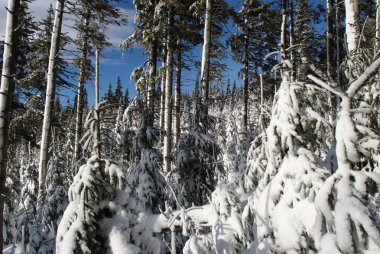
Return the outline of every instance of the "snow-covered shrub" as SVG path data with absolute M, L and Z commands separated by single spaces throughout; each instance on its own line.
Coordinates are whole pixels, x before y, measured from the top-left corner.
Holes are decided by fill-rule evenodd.
M 95 156 L 88 160 L 87 164 L 83 165 L 74 179 L 74 181 L 69 190 L 69 204 L 58 227 L 56 249 L 57 253 L 108 253 L 112 251 L 115 253 L 129 252 L 134 253 L 157 253 L 157 242 L 153 237 L 151 232 L 145 228 L 144 223 L 143 214 L 139 215 L 134 211 L 136 201 L 129 198 L 129 194 L 130 190 L 125 190 L 125 171 L 123 167 L 109 160 L 100 160 Z
M 175 163 L 176 167 L 174 177 L 179 177 L 176 179 L 178 186 L 179 202 L 186 207 L 190 207 L 192 204 L 197 205 L 201 205 L 207 203 L 207 196 L 211 194 L 217 184 L 218 176 L 222 171 L 222 167 L 218 161 L 219 159 L 220 149 L 215 142 L 209 135 L 196 131 L 192 131 L 182 136 L 177 144 L 175 155 Z
M 240 172 L 240 155 L 238 146 L 239 142 L 238 131 L 237 129 L 236 118 L 232 111 L 231 113 L 224 112 L 225 118 L 218 123 L 216 127 L 219 132 L 218 139 L 222 140 L 218 142 L 221 149 L 221 153 L 223 154 L 223 162 L 226 174 L 226 182 L 230 184 L 239 189 L 239 193 L 243 192 L 240 188 L 242 187 L 242 172 Z
M 153 147 L 159 140 L 159 130 L 153 126 L 153 121 L 152 113 L 147 110 L 141 115 L 140 127 L 135 136 L 133 142 L 135 152 L 141 155 L 137 165 L 132 168 L 128 180 L 129 183 L 136 193 L 137 201 L 137 206 L 140 211 L 159 212 L 160 207 L 164 210 L 165 180 L 161 173 L 163 160 L 161 152 Z
M 241 253 L 245 248 L 244 244 L 246 241 L 246 234 L 244 231 L 241 218 L 241 208 L 240 200 L 237 194 L 234 186 L 224 185 L 217 185 L 212 195 L 212 204 L 218 216 L 212 227 L 212 231 L 216 253 Z
M 68 204 L 68 198 L 67 194 L 69 186 L 68 180 L 70 175 L 66 172 L 66 168 L 68 167 L 66 162 L 60 155 L 55 153 L 49 161 L 48 166 L 48 171 L 46 179 L 46 196 L 44 204 L 43 204 L 40 216 L 41 218 L 41 224 L 42 230 L 45 238 L 46 244 L 42 247 L 46 250 L 45 253 L 54 253 L 55 246 L 55 239 L 58 226 L 64 212 Z
M 265 132 L 259 135 L 252 141 L 251 146 L 248 152 L 247 157 L 247 163 L 246 168 L 244 174 L 244 188 L 247 193 L 250 193 L 256 189 L 260 180 L 263 176 L 267 165 L 266 150 L 266 145 L 265 147 L 266 139 Z
M 338 95 L 341 100 L 337 121 L 335 134 L 336 140 L 336 155 L 338 166 L 337 171 L 327 179 L 316 198 L 317 218 L 315 226 L 315 241 L 317 249 L 322 253 L 361 253 L 365 251 L 379 252 L 380 248 L 380 220 L 379 215 L 380 205 L 379 201 L 380 191 L 380 176 L 377 169 L 375 154 L 379 151 L 380 138 L 377 132 L 370 123 L 368 116 L 379 114 L 361 107 L 369 95 L 366 90 L 373 85 L 373 76 L 377 74 L 380 63 L 380 59 L 377 59 L 359 75 L 355 70 L 347 70 L 352 74 L 353 80 L 344 92 L 334 90 L 322 81 L 310 76 L 316 83 Z M 359 110 L 351 107 L 359 105 Z M 363 97 L 363 92 L 368 95 Z M 363 68 L 359 66 L 354 68 Z
M 307 118 L 313 119 L 313 115 L 303 113 L 307 105 L 300 99 L 305 95 L 304 84 L 300 83 L 290 83 L 288 70 L 283 70 L 282 83 L 276 95 L 270 123 L 266 131 L 266 152 L 254 147 L 252 152 L 256 150 L 255 154 L 257 162 L 253 161 L 258 168 L 254 171 L 261 172 L 262 177 L 251 197 L 244 213 L 245 219 L 252 220 L 252 214 L 255 225 L 253 234 L 257 253 L 270 253 L 290 251 L 299 252 L 316 249 L 313 242 L 313 229 L 316 212 L 314 205 L 314 200 L 316 195 L 329 173 L 323 161 L 317 157 L 309 145 L 311 135 L 316 130 L 309 125 L 303 125 Z M 265 170 L 262 174 L 262 168 L 265 164 Z

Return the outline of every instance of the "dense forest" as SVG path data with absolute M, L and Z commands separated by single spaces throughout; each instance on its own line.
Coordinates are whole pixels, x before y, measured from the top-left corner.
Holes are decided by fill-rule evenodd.
M 196 254 L 209 253 L 321 253 L 325 254 L 380 253 L 380 1 L 356 0 L 333 1 L 287 0 L 243 0 L 239 1 L 215 0 L 55 0 L 41 20 L 36 19 L 30 9 L 33 0 L 8 0 L 5 36 L 1 38 L 0 129 L 0 238 L 0 249 L 5 253 L 120 253 L 141 254 L 178 253 Z M 126 53 L 140 48 L 146 61 L 128 74 L 135 87 L 126 89 L 120 76 L 105 94 L 100 94 L 100 57 L 111 45 L 106 33 L 111 26 L 129 27 L 121 5 L 127 1 L 134 9 L 134 31 L 118 46 Z M 233 76 L 227 75 L 226 55 L 232 57 L 241 70 Z M 194 81 L 190 88 L 184 86 L 186 71 Z M 62 31 L 66 25 L 76 32 L 74 37 Z M 71 101 L 61 94 L 63 90 L 70 90 Z

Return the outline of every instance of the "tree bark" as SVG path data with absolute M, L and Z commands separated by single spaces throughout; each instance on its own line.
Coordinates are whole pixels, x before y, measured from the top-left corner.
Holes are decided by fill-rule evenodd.
M 100 122 L 99 101 L 99 50 L 97 49 L 95 53 L 96 58 L 95 69 L 95 108 L 94 112 L 95 122 L 94 145 L 93 147 L 94 153 L 100 160 L 101 156 L 101 149 L 100 145 L 101 141 L 100 132 Z
M 249 53 L 248 43 L 249 43 L 247 36 L 248 35 L 245 35 L 244 44 L 244 67 L 243 86 L 243 94 L 244 92 L 243 98 L 244 102 L 243 109 L 243 129 L 245 133 L 246 135 L 247 133 L 248 119 L 248 100 L 249 94 L 248 90 L 249 82 L 249 61 L 248 57 Z
M 287 36 L 286 29 L 287 25 L 286 16 L 287 16 L 286 11 L 287 0 L 282 0 L 282 16 L 281 33 L 281 55 L 283 62 L 286 58 L 287 60 L 286 53 L 286 34 Z
M 354 50 L 358 47 L 359 35 L 360 35 L 359 20 L 359 11 L 358 0 L 345 0 L 346 23 L 346 34 L 347 40 L 348 52 L 352 52 Z
M 327 6 L 326 10 L 327 14 L 326 31 L 326 55 L 327 59 L 326 63 L 327 67 L 327 75 L 330 80 L 333 80 L 334 75 L 333 68 L 333 42 L 334 34 L 333 36 L 334 31 L 333 26 L 333 0 L 327 0 L 326 6 Z
M 181 87 L 182 67 L 182 45 L 181 40 L 179 37 L 177 44 L 177 57 L 176 76 L 175 97 L 175 114 L 176 118 L 175 123 L 175 143 L 177 143 L 180 137 L 181 131 L 180 125 L 181 111 Z
M 62 24 L 64 5 L 64 0 L 57 0 L 56 3 L 55 15 L 53 29 L 51 39 L 51 43 L 47 79 L 46 98 L 45 102 L 44 115 L 42 131 L 40 154 L 39 169 L 39 180 L 38 197 L 38 201 L 42 203 L 45 195 L 45 182 L 47 173 L 48 155 L 48 151 L 50 140 L 49 134 L 51 127 L 52 110 L 54 102 L 56 86 L 57 68 L 57 60 L 59 52 L 60 46 L 60 39 Z
M 3 220 L 5 196 L 6 166 L 7 160 L 8 138 L 11 104 L 13 96 L 14 79 L 15 71 L 15 49 L 17 46 L 15 42 L 16 40 L 15 32 L 17 25 L 17 14 L 20 4 L 20 0 L 9 0 L 7 10 L 6 30 L 4 42 L 3 61 L 0 92 L 0 209 L 1 213 L 0 220 L 0 250 L 3 251 Z
M 337 0 L 336 5 L 335 19 L 336 25 L 336 76 L 337 84 L 338 88 L 342 89 L 341 83 L 340 68 L 340 50 L 341 46 L 340 35 L 340 9 L 339 4 L 340 4 L 339 0 Z M 339 108 L 340 98 L 338 97 L 336 98 L 337 104 L 337 109 Z
M 292 65 L 291 76 L 291 80 L 292 82 L 296 80 L 296 66 L 294 50 L 292 47 L 294 46 L 294 7 L 293 0 L 289 0 L 289 40 L 290 54 L 290 58 Z
M 210 54 L 211 32 L 211 0 L 206 0 L 206 13 L 204 31 L 204 41 L 202 54 L 201 71 L 201 79 L 203 95 L 205 101 L 207 101 L 208 100 L 210 87 L 209 72 Z
M 375 39 L 376 37 L 375 48 L 375 52 L 379 51 L 380 49 L 380 0 L 377 0 L 376 3 L 376 32 Z
M 164 167 L 166 172 L 170 172 L 171 168 L 171 161 L 170 157 L 172 148 L 172 97 L 173 75 L 173 17 L 171 11 L 169 14 L 169 20 L 167 48 L 166 76 L 165 111 L 165 127 L 166 135 L 164 139 Z
M 150 50 L 149 63 L 149 79 L 148 90 L 148 94 L 147 99 L 148 97 L 147 104 L 148 108 L 153 112 L 155 103 L 154 102 L 155 86 L 157 69 L 157 58 L 158 42 L 157 38 L 155 38 L 152 45 Z M 154 115 L 155 114 L 151 115 L 154 116 Z
M 84 99 L 84 95 L 85 89 L 84 89 L 86 78 L 86 66 L 88 50 L 88 35 L 86 31 L 82 31 L 83 33 L 83 39 L 81 51 L 82 51 L 81 57 L 80 70 L 78 89 L 77 100 L 76 124 L 75 133 L 75 143 L 74 158 L 74 162 L 80 159 L 81 149 L 80 141 L 82 136 L 83 124 Z M 89 18 L 85 17 L 85 27 L 87 27 L 89 23 Z
M 161 130 L 164 130 L 165 128 L 165 92 L 166 72 L 166 68 L 167 50 L 167 42 L 165 42 L 163 49 L 163 54 L 162 67 L 164 71 L 163 71 L 161 79 L 161 83 L 160 100 L 160 126 Z M 164 135 L 161 135 L 161 143 L 164 143 Z

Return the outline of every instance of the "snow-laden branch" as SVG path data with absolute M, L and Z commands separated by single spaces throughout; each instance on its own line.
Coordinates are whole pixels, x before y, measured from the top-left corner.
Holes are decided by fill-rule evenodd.
M 211 227 L 215 221 L 218 216 L 215 211 L 211 204 L 207 204 L 200 207 L 191 207 L 185 210 L 186 217 L 190 219 L 196 226 L 201 227 Z M 158 233 L 162 232 L 163 229 L 169 229 L 175 226 L 183 226 L 183 219 L 181 215 L 183 211 L 180 210 L 172 212 L 172 216 L 168 217 L 163 214 L 156 214 L 148 215 L 147 219 L 147 223 L 153 232 Z
M 353 82 L 350 85 L 346 92 L 347 94 L 350 98 L 354 96 L 357 90 L 359 90 L 364 84 L 365 86 L 366 81 L 379 71 L 378 69 L 380 66 L 380 57 L 378 57 L 364 72 L 362 75 Z
M 325 82 L 310 74 L 310 75 L 306 76 L 313 81 L 318 85 L 324 88 L 330 92 L 342 98 L 346 96 L 341 92 L 333 88 L 327 84 Z

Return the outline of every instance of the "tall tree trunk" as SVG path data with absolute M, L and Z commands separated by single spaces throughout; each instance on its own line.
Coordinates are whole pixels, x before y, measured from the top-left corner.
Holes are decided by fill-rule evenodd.
M 180 137 L 181 132 L 180 123 L 181 114 L 180 110 L 181 106 L 181 86 L 182 66 L 182 45 L 181 40 L 179 37 L 177 44 L 177 55 L 176 76 L 175 97 L 175 143 L 177 143 Z
M 170 157 L 172 145 L 172 97 L 173 75 L 173 18 L 171 10 L 169 13 L 169 18 L 167 49 L 166 75 L 165 111 L 165 129 L 166 135 L 164 139 L 164 154 L 163 152 L 164 160 L 164 167 L 166 172 L 170 172 L 171 168 L 171 161 Z
M 249 82 L 249 61 L 248 57 L 249 53 L 248 43 L 249 43 L 247 36 L 248 35 L 245 35 L 244 44 L 244 65 L 243 84 L 243 93 L 244 93 L 243 97 L 244 101 L 243 110 L 243 126 L 244 134 L 247 134 L 248 118 L 248 100 L 249 94 L 248 90 Z
M 5 196 L 6 167 L 7 161 L 8 138 L 11 104 L 12 103 L 14 82 L 16 55 L 15 57 L 16 39 L 15 32 L 17 25 L 17 15 L 20 4 L 20 0 L 9 0 L 7 10 L 6 30 L 4 42 L 3 59 L 0 93 L 0 209 L 1 213 L 0 218 L 0 250 L 3 251 L 3 220 Z
M 296 79 L 296 64 L 294 50 L 292 47 L 294 46 L 294 7 L 293 0 L 289 0 L 289 40 L 290 54 L 290 58 L 292 65 L 291 77 L 291 81 L 295 81 Z
M 56 86 L 57 66 L 57 60 L 59 52 L 60 46 L 60 40 L 62 23 L 64 6 L 64 0 L 57 0 L 56 5 L 54 22 L 52 34 L 48 69 L 47 77 L 46 98 L 45 103 L 43 124 L 42 131 L 40 154 L 39 169 L 39 177 L 38 200 L 42 204 L 45 194 L 45 183 L 47 172 L 48 156 L 49 138 L 49 134 L 51 126 L 52 109 L 54 103 Z
M 358 0 L 345 0 L 346 23 L 346 34 L 347 40 L 348 52 L 350 52 L 356 49 L 358 45 L 359 37 L 360 33 L 359 22 L 359 11 Z
M 204 31 L 204 40 L 202 56 L 201 69 L 201 79 L 203 95 L 205 101 L 207 101 L 209 96 L 210 85 L 209 74 L 210 54 L 211 32 L 211 0 L 206 0 L 206 13 Z
M 259 121 L 261 129 L 261 130 L 264 134 L 265 129 L 264 116 L 264 109 L 263 111 L 264 104 L 264 93 L 263 89 L 264 85 L 263 80 L 263 75 L 261 72 L 260 77 L 260 114 Z
M 375 39 L 376 37 L 375 48 L 375 52 L 379 51 L 380 49 L 380 0 L 377 0 L 376 3 L 376 32 Z
M 148 88 L 147 105 L 150 110 L 154 111 L 154 107 L 155 103 L 154 104 L 155 86 L 156 79 L 157 65 L 157 58 L 158 42 L 157 38 L 154 38 L 153 43 L 150 50 L 149 59 L 149 81 Z M 154 114 L 151 115 L 154 116 Z
M 101 149 L 100 144 L 101 140 L 100 133 L 100 122 L 99 101 L 99 50 L 97 49 L 95 53 L 96 58 L 95 69 L 95 108 L 94 112 L 95 120 L 94 146 L 93 147 L 94 153 L 100 160 L 101 156 Z
M 340 56 L 341 52 L 340 47 L 341 49 L 340 30 L 340 6 L 339 8 L 340 2 L 341 1 L 337 0 L 336 5 L 335 15 L 336 29 L 336 33 L 335 31 L 336 37 L 336 76 L 337 84 L 338 88 L 342 89 L 341 85 L 340 66 Z M 336 99 L 337 101 L 337 108 L 339 107 L 339 103 L 340 99 L 337 95 Z
M 286 12 L 287 0 L 282 0 L 282 16 L 281 33 L 281 55 L 283 62 L 286 58 L 287 60 L 286 53 L 286 36 L 287 34 L 286 29 L 287 25 L 286 18 L 287 14 Z
M 327 59 L 326 63 L 327 67 L 327 75 L 330 80 L 333 80 L 334 75 L 333 70 L 333 37 L 334 39 L 333 19 L 334 15 L 333 10 L 333 0 L 327 0 L 326 6 L 327 6 L 326 10 L 327 14 L 326 31 L 326 55 Z
M 334 58 L 333 49 L 334 30 L 333 23 L 333 19 L 334 15 L 333 10 L 334 6 L 333 4 L 333 0 L 327 0 L 326 5 L 327 20 L 326 21 L 326 62 L 327 76 L 330 82 L 334 79 L 333 62 L 333 56 Z M 336 113 L 334 103 L 334 95 L 330 94 L 328 96 L 328 103 L 330 108 L 329 119 L 330 123 L 334 123 L 333 122 L 336 117 Z
M 167 42 L 164 43 L 163 51 L 163 55 L 162 66 L 164 70 L 162 74 L 161 81 L 160 101 L 160 126 L 161 130 L 164 130 L 165 128 L 165 92 L 166 72 L 166 68 L 165 70 L 166 65 L 167 53 L 168 55 L 167 46 Z M 163 145 L 164 141 L 164 135 L 161 135 L 161 142 Z M 166 38 L 168 37 L 166 36 L 165 36 Z
M 79 160 L 81 155 L 81 148 L 80 141 L 82 137 L 83 121 L 84 101 L 84 97 L 86 77 L 86 66 L 88 50 L 88 35 L 86 31 L 82 31 L 83 33 L 83 39 L 81 51 L 83 53 L 81 54 L 80 71 L 78 88 L 77 101 L 76 123 L 75 134 L 75 140 L 74 161 Z M 89 23 L 89 18 L 85 17 L 85 27 L 87 27 Z

